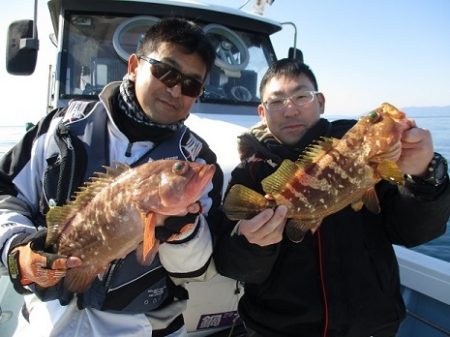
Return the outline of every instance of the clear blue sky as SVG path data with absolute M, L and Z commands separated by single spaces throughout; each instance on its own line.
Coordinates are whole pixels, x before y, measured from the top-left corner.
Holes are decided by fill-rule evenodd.
M 297 29 L 297 46 L 302 49 L 306 61 L 315 72 L 321 89 L 327 98 L 326 114 L 347 114 L 356 116 L 373 108 L 385 100 L 399 107 L 422 106 L 450 106 L 450 0 L 286 0 L 275 0 L 271 6 L 266 7 L 264 15 L 274 20 L 295 22 Z M 5 60 L 0 60 L 3 64 L 0 68 L 0 89 L 2 93 L 2 124 L 20 124 L 26 121 L 36 121 L 45 111 L 47 88 L 48 66 L 54 59 L 54 48 L 47 38 L 50 31 L 50 23 L 45 0 L 39 0 L 39 33 L 41 46 L 36 73 L 29 77 L 17 77 L 8 75 L 5 70 Z M 32 18 L 34 0 L 2 0 L 0 6 L 0 56 L 4 57 L 7 26 L 14 20 Z M 287 25 L 283 31 L 272 36 L 278 58 L 287 56 L 287 48 L 293 44 L 293 28 Z M 239 7 L 246 1 L 234 0 L 207 1 L 207 2 L 232 7 Z M 243 8 L 251 11 L 253 1 Z

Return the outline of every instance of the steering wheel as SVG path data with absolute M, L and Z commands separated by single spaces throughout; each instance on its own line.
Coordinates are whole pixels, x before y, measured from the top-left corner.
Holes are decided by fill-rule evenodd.
M 240 37 L 236 33 L 222 25 L 214 24 L 210 24 L 203 27 L 204 31 L 209 38 L 216 50 L 216 54 L 215 65 L 225 70 L 232 71 L 239 71 L 245 69 L 249 61 L 249 57 L 248 48 Z

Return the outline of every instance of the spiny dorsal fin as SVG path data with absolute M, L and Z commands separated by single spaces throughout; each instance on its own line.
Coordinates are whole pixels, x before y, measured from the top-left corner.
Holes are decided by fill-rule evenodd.
M 114 168 L 105 166 L 104 166 L 106 173 L 97 172 L 81 187 L 75 192 L 73 200 L 63 206 L 57 206 L 49 209 L 48 213 L 46 215 L 46 219 L 48 231 L 46 241 L 46 246 L 56 243 L 60 234 L 63 230 L 66 223 L 90 202 L 100 191 L 106 187 L 121 174 L 130 168 L 127 164 L 116 163 Z
M 315 141 L 305 149 L 298 159 L 295 163 L 297 165 L 301 168 L 305 168 L 306 167 L 329 151 L 338 140 L 338 139 L 327 137 L 321 137 L 320 139 Z
M 264 191 L 268 194 L 275 194 L 280 192 L 286 185 L 286 184 L 292 180 L 299 168 L 295 163 L 291 161 L 286 159 L 281 164 L 276 171 L 269 176 L 262 180 L 262 186 Z
M 114 162 L 114 166 L 109 167 L 107 166 L 103 166 L 107 172 L 103 173 L 99 173 L 95 174 L 101 177 L 110 177 L 115 178 L 117 177 L 124 172 L 130 169 L 130 166 L 127 164 L 118 162 Z

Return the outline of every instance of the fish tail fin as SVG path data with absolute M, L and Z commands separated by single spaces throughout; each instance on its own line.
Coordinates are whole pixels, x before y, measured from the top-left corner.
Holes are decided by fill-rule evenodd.
M 237 184 L 231 187 L 226 197 L 224 202 L 223 209 L 227 217 L 231 220 L 236 220 L 247 219 L 255 215 L 261 211 L 269 206 L 268 200 L 261 194 L 251 189 L 244 186 L 244 185 Z
M 146 215 L 144 215 L 144 235 L 143 242 L 142 261 L 146 261 L 149 254 L 152 250 L 152 249 L 155 245 L 155 230 L 156 218 L 154 214 L 155 213 L 149 213 Z

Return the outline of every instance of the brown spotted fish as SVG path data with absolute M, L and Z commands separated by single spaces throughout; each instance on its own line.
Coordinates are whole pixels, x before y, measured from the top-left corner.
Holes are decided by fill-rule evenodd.
M 379 203 L 373 186 L 382 179 L 399 184 L 403 184 L 403 175 L 396 163 L 401 156 L 401 133 L 413 126 L 413 121 L 406 118 L 405 114 L 388 103 L 384 103 L 378 108 L 364 116 L 340 139 L 323 138 L 307 148 L 297 161 L 284 160 L 273 174 L 265 178 L 261 183 L 266 196 L 264 196 L 240 184 L 232 186 L 224 201 L 224 212 L 230 220 L 249 219 L 266 208 L 274 208 L 279 205 L 286 205 L 288 209 L 286 228 L 286 234 L 294 242 L 300 242 L 308 230 L 315 232 L 325 217 L 338 211 L 350 204 L 356 212 L 364 206 L 376 214 L 380 211 Z
M 77 193 L 73 201 L 61 207 L 57 206 L 50 209 L 46 216 L 48 230 L 46 245 L 53 247 L 58 254 L 66 257 L 75 256 L 82 260 L 82 266 L 67 270 L 64 285 L 69 291 L 83 293 L 98 274 L 102 273 L 113 260 L 122 258 L 143 244 L 142 255 L 136 256 L 141 264 L 148 264 L 149 253 L 158 245 L 155 241 L 155 227 L 158 215 L 176 215 L 186 211 L 187 207 L 197 201 L 214 174 L 216 166 L 176 160 L 158 160 L 143 164 L 134 168 L 121 164 L 114 168 L 107 168 L 106 173 L 98 173 Z

